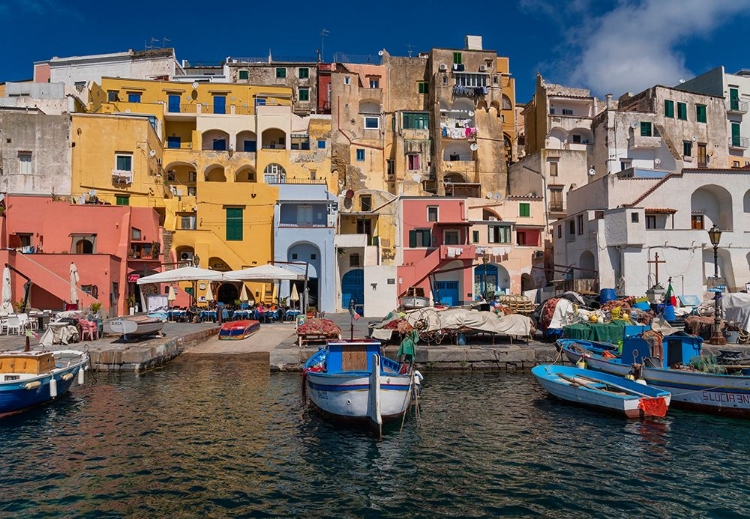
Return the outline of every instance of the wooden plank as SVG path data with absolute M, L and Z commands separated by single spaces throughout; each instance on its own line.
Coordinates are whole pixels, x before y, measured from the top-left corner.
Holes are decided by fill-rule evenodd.
M 650 398 L 656 398 L 641 392 L 613 383 L 595 379 L 595 378 L 588 377 L 584 375 L 578 375 L 578 377 L 588 380 L 601 383 L 607 385 L 607 386 L 616 388 L 627 393 L 645 397 Z
M 367 346 L 365 345 L 348 345 L 342 352 L 342 371 L 367 371 L 368 362 L 366 350 Z

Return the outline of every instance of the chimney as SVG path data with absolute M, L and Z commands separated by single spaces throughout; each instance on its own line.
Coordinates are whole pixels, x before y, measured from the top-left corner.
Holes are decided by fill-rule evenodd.
M 467 35 L 465 38 L 465 46 L 466 50 L 482 50 L 482 36 L 475 36 Z
M 606 99 L 606 109 L 608 109 L 608 110 L 612 108 L 611 103 L 613 95 L 614 94 L 609 93 L 605 95 Z

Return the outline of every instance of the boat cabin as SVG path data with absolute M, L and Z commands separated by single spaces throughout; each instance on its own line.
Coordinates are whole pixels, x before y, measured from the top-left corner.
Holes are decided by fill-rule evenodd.
M 335 373 L 356 371 L 372 373 L 373 363 L 373 355 L 381 355 L 381 371 L 388 372 L 398 373 L 400 367 L 399 363 L 383 356 L 382 351 L 382 346 L 380 341 L 369 339 L 361 339 L 354 341 L 339 341 L 329 342 L 327 346 L 326 363 L 326 371 L 329 373 Z
M 7 353 L 0 356 L 0 374 L 26 374 L 39 375 L 54 368 L 56 363 L 52 352 L 24 352 L 22 353 Z M 12 380 L 4 376 L 3 380 Z
M 662 352 L 654 352 L 648 342 L 640 336 L 627 337 L 623 343 L 622 356 L 623 362 L 643 363 L 646 358 L 652 359 L 661 356 L 661 364 L 654 360 L 649 360 L 646 365 L 666 369 L 677 364 L 689 364 L 692 358 L 700 356 L 702 348 L 703 339 L 698 336 L 694 336 L 681 332 L 664 337 L 662 344 Z M 653 366 L 653 362 L 657 362 L 658 366 Z

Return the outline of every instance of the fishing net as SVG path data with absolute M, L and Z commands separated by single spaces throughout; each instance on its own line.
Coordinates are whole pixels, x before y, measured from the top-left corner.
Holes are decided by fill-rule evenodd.
M 690 362 L 690 366 L 698 371 L 715 374 L 726 374 L 727 370 L 716 362 L 716 357 L 709 355 L 700 355 L 702 356 L 693 357 Z

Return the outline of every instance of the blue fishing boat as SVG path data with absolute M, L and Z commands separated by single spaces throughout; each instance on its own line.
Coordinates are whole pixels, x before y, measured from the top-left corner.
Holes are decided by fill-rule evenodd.
M 0 353 L 0 417 L 18 413 L 30 408 L 53 401 L 66 394 L 77 377 L 79 384 L 83 384 L 84 372 L 89 360 L 87 353 L 72 350 L 54 351 L 21 351 Z
M 314 406 L 324 415 L 338 421 L 367 424 L 374 430 L 379 438 L 382 434 L 382 424 L 402 418 L 410 406 L 414 389 L 421 375 L 396 361 L 382 356 L 380 341 L 363 339 L 351 341 L 332 341 L 308 359 L 303 370 L 305 392 Z
M 256 320 L 239 320 L 235 321 L 228 321 L 222 324 L 219 334 L 219 340 L 241 340 L 252 335 L 260 329 L 260 322 Z
M 589 368 L 622 376 L 629 374 L 642 378 L 650 385 L 671 392 L 674 406 L 686 409 L 750 419 L 750 374 L 741 369 L 732 374 L 726 372 L 725 367 L 711 364 L 718 372 L 700 371 L 690 363 L 695 359 L 701 360 L 703 338 L 679 332 L 655 341 L 653 335 L 646 333 L 639 337 L 629 337 L 624 341 L 621 357 L 614 357 L 603 355 L 580 348 L 580 342 L 565 343 L 565 339 L 560 341 L 563 352 L 572 363 L 583 359 Z
M 574 367 L 555 365 L 539 365 L 532 368 L 532 373 L 538 382 L 547 392 L 561 400 L 618 414 L 623 414 L 629 418 L 642 418 L 648 416 L 665 417 L 670 401 L 670 393 L 617 376 Z

